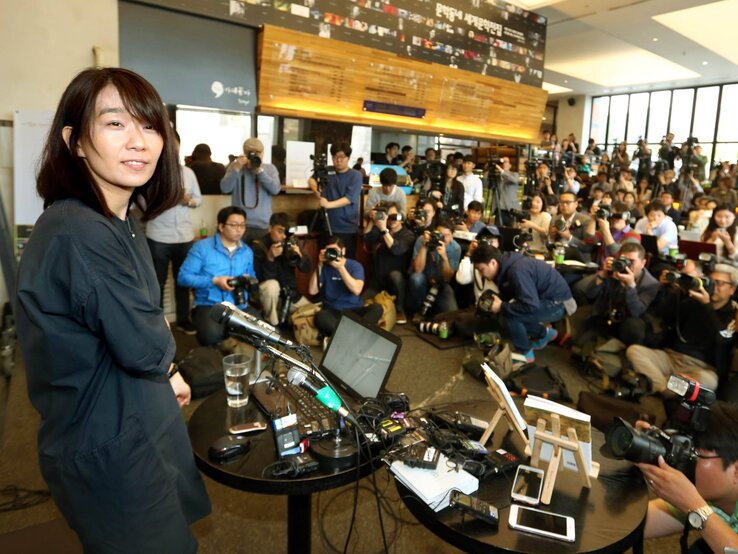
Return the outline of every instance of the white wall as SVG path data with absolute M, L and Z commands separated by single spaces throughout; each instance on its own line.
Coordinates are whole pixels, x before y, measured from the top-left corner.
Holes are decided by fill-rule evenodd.
M 586 147 L 589 130 L 589 107 L 590 99 L 583 95 L 578 95 L 574 96 L 564 96 L 559 99 L 556 123 L 557 134 L 559 141 L 570 133 L 574 133 L 581 148 Z M 570 106 L 568 102 L 569 98 L 574 98 L 574 105 Z
M 102 66 L 118 66 L 118 0 L 0 0 L 0 50 L 3 54 L 0 58 L 0 120 L 12 121 L 14 110 L 54 110 L 65 87 L 77 72 L 96 63 L 92 47 L 98 47 L 101 56 L 97 61 Z M 10 224 L 14 226 L 12 210 L 13 201 L 12 162 L 13 158 L 12 129 L 6 128 L 0 132 L 0 191 Z M 0 274 L 0 305 L 8 300 L 5 285 Z

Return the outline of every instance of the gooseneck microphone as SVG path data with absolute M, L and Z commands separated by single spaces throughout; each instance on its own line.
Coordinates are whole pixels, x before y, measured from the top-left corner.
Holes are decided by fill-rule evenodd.
M 242 331 L 259 337 L 267 341 L 280 346 L 289 347 L 295 346 L 293 342 L 284 338 L 269 324 L 255 317 L 240 310 L 230 302 L 223 302 L 212 306 L 209 313 L 210 317 L 217 322 L 225 325 L 235 331 Z
M 341 406 L 341 401 L 336 392 L 331 389 L 326 383 L 319 382 L 300 369 L 293 367 L 288 370 L 288 379 L 289 383 L 303 388 L 312 393 L 320 402 L 331 410 L 336 412 L 344 418 L 349 418 L 349 413 L 346 408 Z

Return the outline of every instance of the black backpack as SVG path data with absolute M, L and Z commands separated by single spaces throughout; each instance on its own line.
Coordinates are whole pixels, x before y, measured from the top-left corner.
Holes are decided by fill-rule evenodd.
M 525 365 L 516 371 L 514 371 L 505 379 L 505 383 L 509 391 L 517 393 L 522 396 L 533 395 L 549 399 L 553 401 L 560 401 L 571 402 L 571 398 L 565 384 L 557 372 L 547 366 L 539 366 L 533 363 Z

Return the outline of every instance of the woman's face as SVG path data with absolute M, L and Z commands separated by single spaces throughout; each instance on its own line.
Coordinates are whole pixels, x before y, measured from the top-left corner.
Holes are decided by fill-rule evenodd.
M 538 196 L 533 196 L 531 200 L 531 207 L 530 212 L 534 214 L 538 214 L 542 211 L 543 205 L 542 199 Z
M 725 229 L 731 226 L 735 219 L 735 215 L 732 211 L 725 209 L 721 209 L 714 213 L 714 218 L 715 222 L 719 228 Z
M 77 153 L 85 162 L 103 195 L 125 189 L 130 191 L 147 183 L 151 178 L 156 168 L 164 143 L 162 136 L 147 122 L 136 120 L 126 109 L 116 88 L 112 85 L 107 85 L 100 93 L 97 100 L 89 134 L 83 132 L 78 142 Z
M 451 164 L 450 164 L 446 166 L 446 176 L 451 179 L 455 178 L 456 177 L 458 173 L 458 169 L 455 165 Z

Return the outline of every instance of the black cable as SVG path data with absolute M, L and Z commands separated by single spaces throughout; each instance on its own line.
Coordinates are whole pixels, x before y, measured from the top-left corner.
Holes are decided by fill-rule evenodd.
M 43 503 L 49 500 L 51 496 L 49 490 L 41 490 L 21 488 L 14 485 L 9 485 L 0 490 L 0 496 L 4 499 L 9 496 L 9 499 L 0 502 L 0 513 L 29 508 Z

